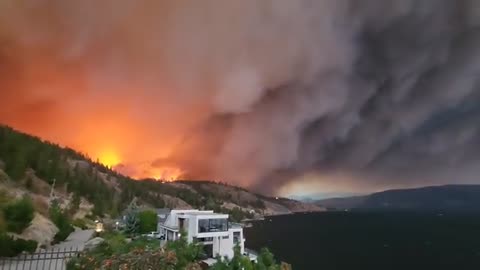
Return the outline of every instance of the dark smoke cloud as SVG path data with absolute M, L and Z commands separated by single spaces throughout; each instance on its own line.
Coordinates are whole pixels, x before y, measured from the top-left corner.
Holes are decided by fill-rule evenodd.
M 31 65 L 19 52 L 48 51 L 49 66 L 61 77 L 72 75 L 58 68 L 66 64 L 83 77 L 86 86 L 81 95 L 108 96 L 128 100 L 128 106 L 161 141 L 165 137 L 174 150 L 151 161 L 151 167 L 180 166 L 188 177 L 215 179 L 251 187 L 266 192 L 272 192 L 301 183 L 307 187 L 323 181 L 332 186 L 347 182 L 352 187 L 382 187 L 445 183 L 475 182 L 479 173 L 480 61 L 480 2 L 473 0 L 351 0 L 179 1 L 139 1 L 124 0 L 101 2 L 28 1 L 31 5 L 6 0 L 0 15 L 3 36 L 11 45 L 0 54 L 21 68 Z M 8 102 L 15 103 L 15 98 L 10 97 Z
M 479 82 L 480 62 L 480 36 L 478 16 L 479 5 L 473 1 L 353 1 L 347 5 L 348 12 L 345 18 L 336 18 L 343 27 L 335 29 L 349 37 L 344 39 L 354 48 L 350 67 L 321 69 L 309 80 L 291 81 L 263 97 L 250 112 L 230 119 L 225 147 L 210 155 L 218 156 L 218 163 L 228 160 L 226 177 L 250 172 L 261 179 L 255 186 L 263 190 L 272 190 L 306 172 L 315 172 L 321 175 L 335 175 L 338 171 L 349 174 L 358 181 L 370 182 L 385 182 L 385 187 L 389 187 L 389 181 L 401 181 L 406 185 L 457 182 L 475 182 L 480 169 L 478 159 L 480 96 Z

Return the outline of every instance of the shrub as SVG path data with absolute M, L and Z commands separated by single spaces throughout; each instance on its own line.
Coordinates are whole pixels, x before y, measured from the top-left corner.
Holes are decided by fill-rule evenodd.
M 86 221 L 83 219 L 75 219 L 74 221 L 73 219 L 72 225 L 81 229 L 84 230 L 88 228 Z
M 157 217 L 158 219 L 156 212 L 150 210 L 146 210 L 139 213 L 138 212 L 139 228 L 139 232 L 142 233 L 147 233 L 158 230 L 157 229 Z
M 291 266 L 285 263 L 277 264 L 275 260 L 274 255 L 266 248 L 262 249 L 257 259 L 257 263 L 252 263 L 248 257 L 242 255 L 240 251 L 240 247 L 236 246 L 234 249 L 234 256 L 232 259 L 217 257 L 217 262 L 209 269 L 214 270 L 227 270 L 234 269 L 257 270 L 292 270 Z
M 38 243 L 37 242 L 32 240 L 14 239 L 10 236 L 9 236 L 4 232 L 0 234 L 0 257 L 13 257 L 19 254 L 24 251 L 31 253 L 35 251 L 37 247 Z
M 88 254 L 83 254 L 78 258 L 73 259 L 68 262 L 67 267 L 68 270 L 92 270 L 96 269 L 113 270 L 119 269 L 140 270 L 148 269 L 155 270 L 163 270 L 167 269 L 172 270 L 176 269 L 187 270 L 201 270 L 201 267 L 197 263 L 193 262 L 188 263 L 187 265 L 181 268 L 178 267 L 178 261 L 175 252 L 171 251 L 156 250 L 152 251 L 138 249 L 133 251 L 115 256 L 102 260 L 97 260 Z
M 177 257 L 177 261 L 176 266 L 174 269 L 178 270 L 182 270 L 186 268 L 191 262 L 195 262 L 200 256 L 202 252 L 203 248 L 200 244 L 194 243 L 188 243 L 187 238 L 187 234 L 184 230 L 180 232 L 181 236 L 179 240 L 167 242 L 167 250 L 170 250 L 175 253 Z
M 11 198 L 6 191 L 2 189 L 1 191 L 0 189 L 0 209 L 7 205 L 10 200 L 11 202 Z
M 0 213 L 0 232 L 2 232 L 6 230 L 6 223 L 5 221 L 2 213 Z
M 4 217 L 7 225 L 7 231 L 15 232 L 16 233 L 20 233 L 29 226 L 34 217 L 34 208 L 31 199 L 27 197 L 25 197 L 12 203 L 6 206 L 3 210 Z
M 57 242 L 64 241 L 74 230 L 66 214 L 62 211 L 58 205 L 54 204 L 53 204 L 50 209 L 50 218 L 54 224 L 58 227 L 59 231 L 54 237 L 54 241 Z
M 68 270 L 82 269 L 87 270 L 101 269 L 108 270 L 121 269 L 142 270 L 146 269 L 157 270 L 201 270 L 200 266 L 195 262 L 201 249 L 200 245 L 194 244 L 188 244 L 185 237 L 178 241 L 170 242 L 165 249 L 161 249 L 158 241 L 144 238 L 140 238 L 129 243 L 127 243 L 124 236 L 119 234 L 106 234 L 104 242 L 92 250 L 82 253 L 80 257 L 70 260 L 67 265 Z
M 258 260 L 258 264 L 261 265 L 265 266 L 266 268 L 277 265 L 276 264 L 276 262 L 274 256 L 267 248 L 263 248 L 260 253 L 257 259 Z

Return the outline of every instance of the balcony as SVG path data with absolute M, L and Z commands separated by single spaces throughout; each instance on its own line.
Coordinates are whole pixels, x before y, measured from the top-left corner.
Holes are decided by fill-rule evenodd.
M 199 219 L 198 222 L 198 233 L 202 233 L 221 232 L 227 232 L 228 230 L 228 223 L 227 219 Z

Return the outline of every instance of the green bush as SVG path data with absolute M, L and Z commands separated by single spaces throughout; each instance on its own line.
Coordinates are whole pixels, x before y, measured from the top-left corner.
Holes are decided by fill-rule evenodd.
M 83 219 L 75 219 L 74 221 L 73 219 L 72 225 L 81 229 L 84 230 L 88 228 L 86 221 Z
M 115 270 L 121 269 L 142 270 L 146 269 L 159 270 L 201 270 L 200 266 L 196 262 L 201 250 L 201 246 L 197 244 L 188 244 L 185 235 L 180 240 L 168 243 L 166 247 L 162 249 L 159 241 L 145 238 L 139 238 L 128 243 L 122 234 L 107 233 L 105 236 L 105 241 L 92 250 L 84 252 L 80 256 L 69 261 L 67 265 L 67 270 L 92 270 L 96 269 Z
M 31 253 L 35 251 L 37 247 L 38 243 L 36 241 L 30 240 L 16 239 L 16 240 L 9 236 L 4 232 L 0 234 L 0 257 L 13 257 L 19 254 L 24 251 Z
M 182 270 L 186 268 L 191 262 L 198 260 L 202 253 L 203 248 L 200 244 L 194 243 L 188 243 L 187 234 L 184 230 L 180 232 L 181 238 L 175 241 L 171 241 L 167 242 L 166 249 L 172 251 L 176 254 L 177 258 L 177 262 L 175 270 Z
M 157 217 L 158 219 L 156 212 L 151 210 L 141 211 L 137 216 L 139 221 L 139 232 L 142 233 L 147 233 L 158 230 L 157 229 Z
M 202 246 L 196 243 L 188 243 L 185 232 L 181 232 L 182 237 L 176 241 L 169 241 L 164 248 L 159 248 L 159 241 L 143 238 L 138 239 L 128 243 L 123 235 L 116 233 L 109 233 L 105 234 L 105 241 L 95 248 L 82 253 L 68 262 L 67 267 L 68 270 L 89 270 L 102 269 L 107 270 L 122 269 L 141 270 L 145 269 L 172 270 L 198 270 L 202 269 L 197 262 L 201 256 L 202 250 Z M 234 249 L 234 257 L 230 259 L 217 257 L 217 262 L 208 269 L 213 270 L 292 270 L 291 266 L 284 263 L 277 263 L 272 253 L 267 249 L 263 249 L 258 257 L 258 262 L 254 263 L 247 257 L 242 255 L 240 247 L 237 245 Z
M 257 263 L 252 263 L 248 257 L 242 255 L 240 251 L 240 247 L 236 246 L 234 249 L 234 256 L 232 259 L 217 257 L 217 261 L 209 270 L 234 270 L 238 269 L 251 270 L 292 270 L 291 266 L 285 263 L 277 264 L 275 260 L 274 255 L 266 248 L 262 249 L 257 259 Z
M 3 210 L 4 218 L 6 222 L 7 227 L 7 231 L 18 233 L 20 233 L 29 226 L 34 217 L 34 209 L 33 204 L 30 198 L 25 197 L 12 203 L 6 206 Z
M 54 224 L 58 227 L 59 231 L 54 237 L 54 241 L 57 242 L 64 241 L 74 230 L 73 226 L 71 225 L 69 220 L 66 214 L 62 211 L 58 205 L 54 204 L 50 207 L 50 218 Z

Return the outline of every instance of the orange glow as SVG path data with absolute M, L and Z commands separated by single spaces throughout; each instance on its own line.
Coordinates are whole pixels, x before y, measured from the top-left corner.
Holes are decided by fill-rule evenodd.
M 99 156 L 98 159 L 100 163 L 110 168 L 112 168 L 120 163 L 121 161 L 118 155 L 113 151 L 104 151 L 106 152 L 102 152 Z
M 157 180 L 168 181 L 175 181 L 180 179 L 178 178 L 182 175 L 183 171 L 178 168 L 170 167 L 160 167 L 162 168 L 157 168 L 153 169 L 152 168 L 153 178 Z
M 163 9 L 163 2 L 159 1 L 159 9 L 141 5 L 119 17 L 99 16 L 98 24 L 110 27 L 107 32 L 95 33 L 97 29 L 104 29 L 81 23 L 77 29 L 76 20 L 83 21 L 83 15 L 63 21 L 71 11 L 77 10 L 73 6 L 50 3 L 40 4 L 31 9 L 23 9 L 23 4 L 17 5 L 13 3 L 5 5 L 13 9 L 9 16 L 1 9 L 0 23 L 10 27 L 0 27 L 2 42 L 0 49 L 0 122 L 16 129 L 74 149 L 118 172 L 136 179 L 151 178 L 162 180 L 176 180 L 188 169 L 186 165 L 173 163 L 164 168 L 153 165 L 156 160 L 167 158 L 191 128 L 208 118 L 211 112 L 209 96 L 192 92 L 190 83 L 202 89 L 211 84 L 196 79 L 184 85 L 184 79 L 177 80 L 167 64 L 174 52 L 163 51 L 164 41 L 152 44 L 152 35 L 144 25 L 163 25 L 161 19 L 168 17 L 150 13 L 153 9 L 169 15 L 168 6 Z M 93 14 L 109 14 L 116 5 L 110 6 L 108 1 L 90 10 Z M 159 28 L 155 32 L 168 34 L 168 28 Z M 93 30 L 91 37 L 83 36 Z M 160 19 L 157 23 L 150 19 Z

